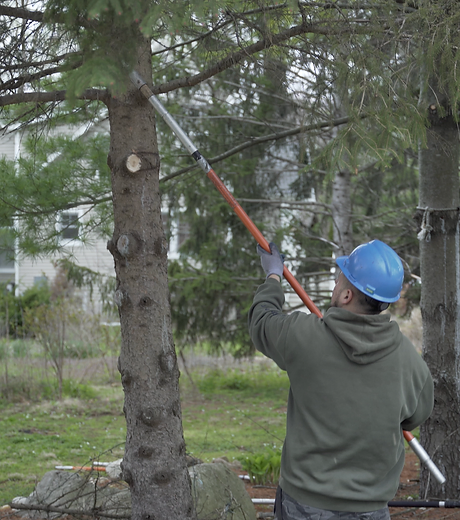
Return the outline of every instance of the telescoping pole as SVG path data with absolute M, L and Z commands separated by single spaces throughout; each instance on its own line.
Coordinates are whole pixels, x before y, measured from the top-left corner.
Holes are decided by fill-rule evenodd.
M 268 242 L 227 188 L 195 146 L 188 136 L 182 129 L 151 90 L 143 79 L 137 72 L 134 71 L 129 75 L 132 82 L 149 102 L 157 111 L 216 187 L 238 216 L 243 223 L 253 236 L 260 246 L 268 252 L 270 252 L 270 248 Z M 420 458 L 427 466 L 433 475 L 440 484 L 444 483 L 446 479 L 434 464 L 426 452 L 413 435 L 408 432 L 404 431 L 404 435 L 409 444 Z M 283 276 L 288 282 L 309 310 L 316 315 L 321 318 L 322 314 L 321 312 L 289 270 L 284 265 Z M 418 444 L 412 443 L 414 439 Z

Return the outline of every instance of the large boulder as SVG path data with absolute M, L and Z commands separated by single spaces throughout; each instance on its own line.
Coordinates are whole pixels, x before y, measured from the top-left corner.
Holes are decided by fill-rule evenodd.
M 45 511 L 47 507 L 69 510 L 90 511 L 95 508 L 107 514 L 113 514 L 117 515 L 124 514 L 130 515 L 131 509 L 131 500 L 129 490 L 126 484 L 122 487 L 111 487 L 107 478 L 104 484 L 85 475 L 54 470 L 46 473 L 42 479 L 36 486 L 34 491 L 27 497 L 18 497 L 13 500 L 13 509 L 15 504 L 29 506 L 32 510 L 20 509 L 17 515 L 26 516 L 35 520 L 61 517 L 62 513 L 50 511 Z M 38 506 L 43 509 L 33 510 L 33 506 Z
M 104 514 L 125 515 L 129 517 L 131 513 L 131 498 L 126 483 L 107 479 L 105 485 L 86 476 L 55 470 L 46 473 L 29 497 L 19 497 L 13 501 L 13 509 L 15 503 L 30 506 L 32 511 L 22 509 L 18 510 L 18 515 L 25 515 L 35 520 L 63 516 L 59 513 L 42 510 L 33 510 L 33 506 L 50 507 L 69 510 L 90 511 L 95 508 Z M 189 468 L 192 487 L 192 494 L 196 509 L 198 520 L 256 520 L 256 512 L 252 501 L 239 477 L 224 463 L 197 464 Z
M 35 506 L 71 509 L 76 509 L 80 510 L 92 507 L 91 497 L 94 497 L 94 485 L 76 473 L 70 473 L 57 470 L 53 470 L 46 473 L 42 479 L 36 486 L 33 492 L 27 497 L 19 497 L 13 500 L 13 508 L 15 503 L 30 506 Z M 62 516 L 58 513 L 48 513 L 40 510 L 30 511 L 21 510 L 19 514 L 26 515 L 33 518 L 51 518 Z
M 218 463 L 206 463 L 193 466 L 189 468 L 192 487 L 192 493 L 197 513 L 198 520 L 256 520 L 256 512 L 251 499 L 246 490 L 242 481 L 226 464 Z

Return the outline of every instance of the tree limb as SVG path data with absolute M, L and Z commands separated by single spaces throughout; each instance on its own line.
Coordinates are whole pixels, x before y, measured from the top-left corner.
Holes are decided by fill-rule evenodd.
M 349 122 L 349 117 L 344 117 L 335 120 L 316 123 L 309 125 L 304 125 L 282 132 L 264 136 L 247 141 L 215 157 L 207 160 L 212 165 L 225 159 L 247 148 L 269 141 L 277 140 L 309 131 L 328 127 L 337 126 Z M 188 172 L 198 167 L 196 164 L 177 171 L 160 179 L 160 182 L 165 182 L 171 179 Z M 368 117 L 363 115 L 361 118 Z
M 23 8 L 19 8 L 0 5 L 0 15 L 23 19 L 32 21 L 41 22 L 44 20 L 44 13 L 39 11 L 31 11 Z
M 41 67 L 41 66 L 53 64 L 61 62 L 66 59 L 73 56 L 80 55 L 82 53 L 74 51 L 75 52 L 69 52 L 41 61 L 21 63 L 6 65 L 2 64 L 2 72 L 8 72 L 16 70 L 23 70 L 24 68 L 35 67 Z
M 233 12 L 227 9 L 226 15 L 231 17 L 224 20 L 208 31 L 192 39 L 169 46 L 159 51 L 152 52 L 152 56 L 158 55 L 175 49 L 181 47 L 183 47 L 204 39 L 210 36 L 234 21 Z M 246 11 L 242 13 L 235 13 L 242 17 L 262 13 L 269 11 L 284 9 L 288 6 L 286 2 L 282 4 L 276 4 Z
M 209 68 L 195 75 L 183 78 L 179 78 L 153 87 L 152 92 L 156 94 L 169 92 L 184 87 L 192 87 L 229 68 L 260 51 L 268 49 L 281 43 L 281 42 L 302 34 L 309 33 L 321 34 L 325 35 L 340 34 L 351 31 L 348 26 L 335 29 L 329 26 L 306 24 L 302 23 L 279 33 L 266 38 L 262 39 L 255 43 L 243 48 L 236 52 L 232 53 Z
M 265 204 L 288 205 L 293 206 L 307 206 L 322 207 L 328 209 L 332 207 L 328 204 L 311 201 L 303 201 L 287 200 L 265 199 L 238 198 L 238 202 L 260 203 Z
M 0 16 L 7 16 L 9 17 L 38 22 L 65 23 L 65 17 L 60 13 L 53 13 L 53 19 L 50 18 L 49 13 L 41 11 L 31 11 L 25 8 L 15 7 L 0 5 Z M 91 22 L 80 16 L 78 23 L 82 26 L 87 27 L 91 26 Z
M 39 103 L 64 101 L 66 98 L 67 90 L 59 90 L 61 91 L 41 92 L 34 92 L 13 94 L 0 96 L 0 106 L 4 106 L 22 103 Z M 77 99 L 88 100 L 101 101 L 106 104 L 108 103 L 110 96 L 107 90 L 95 89 L 86 89 Z
M 1 89 L 5 91 L 6 90 L 13 90 L 19 88 L 25 84 L 30 83 L 39 79 L 55 74 L 69 70 L 69 66 L 66 64 L 57 66 L 38 72 L 34 74 L 29 74 L 15 78 L 13 78 L 1 84 Z M 82 65 L 82 61 L 81 61 L 74 64 L 71 68 L 76 69 Z

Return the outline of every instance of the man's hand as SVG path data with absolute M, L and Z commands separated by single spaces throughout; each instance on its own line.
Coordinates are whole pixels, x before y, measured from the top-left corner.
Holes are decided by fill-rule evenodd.
M 266 278 L 270 277 L 270 275 L 275 275 L 279 276 L 280 280 L 283 278 L 284 262 L 285 255 L 280 253 L 277 246 L 273 242 L 269 243 L 271 254 L 267 252 L 259 245 L 257 247 L 257 252 L 261 258 L 261 264 L 266 274 Z

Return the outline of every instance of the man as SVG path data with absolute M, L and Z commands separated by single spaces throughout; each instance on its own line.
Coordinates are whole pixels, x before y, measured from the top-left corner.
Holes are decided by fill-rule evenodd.
M 281 475 L 275 503 L 276 518 L 286 520 L 390 520 L 387 502 L 395 496 L 404 462 L 404 443 L 402 430 L 412 430 L 427 419 L 433 408 L 433 383 L 427 366 L 408 339 L 401 333 L 398 324 L 380 312 L 399 299 L 403 280 L 403 266 L 397 254 L 383 242 L 375 240 L 357 247 L 349 256 L 339 257 L 336 262 L 340 269 L 329 307 L 322 320 L 313 314 L 295 312 L 288 315 L 281 313 L 284 299 L 281 283 L 284 259 L 274 244 L 270 244 L 271 254 L 257 247 L 267 279 L 258 289 L 249 316 L 249 333 L 257 349 L 275 361 L 280 368 L 287 371 L 290 381 L 286 435 L 282 452 Z

